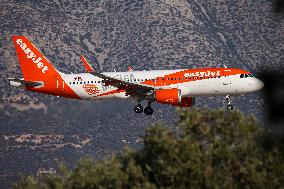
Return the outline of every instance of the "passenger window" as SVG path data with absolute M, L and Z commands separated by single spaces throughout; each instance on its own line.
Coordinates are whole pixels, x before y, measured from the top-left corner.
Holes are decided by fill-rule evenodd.
M 73 84 L 76 84 L 74 81 Z
M 82 82 L 79 83 L 82 84 Z

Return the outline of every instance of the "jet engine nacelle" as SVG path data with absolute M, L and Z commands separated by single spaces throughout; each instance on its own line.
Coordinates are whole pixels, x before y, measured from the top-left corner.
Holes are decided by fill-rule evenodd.
M 176 106 L 183 107 L 190 107 L 194 105 L 195 103 L 195 98 L 191 97 L 181 97 L 181 90 L 179 89 L 163 89 L 159 90 L 156 90 L 155 95 L 155 99 L 158 103 L 169 104 Z
M 156 90 L 155 94 L 155 98 L 158 103 L 169 104 L 175 105 L 181 103 L 181 90 L 179 89 L 163 89 L 159 90 Z

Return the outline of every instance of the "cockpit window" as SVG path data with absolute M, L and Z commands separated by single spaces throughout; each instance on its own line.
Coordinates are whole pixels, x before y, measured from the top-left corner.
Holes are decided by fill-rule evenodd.
M 240 74 L 240 78 L 244 78 L 244 74 Z

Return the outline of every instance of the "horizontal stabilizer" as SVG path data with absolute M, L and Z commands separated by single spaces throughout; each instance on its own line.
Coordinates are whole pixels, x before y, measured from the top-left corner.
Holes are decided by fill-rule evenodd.
M 25 81 L 22 77 L 22 79 L 11 78 L 7 78 L 8 82 L 9 80 L 9 85 L 12 86 L 23 88 L 28 87 L 39 88 L 43 87 L 44 83 L 41 81 Z

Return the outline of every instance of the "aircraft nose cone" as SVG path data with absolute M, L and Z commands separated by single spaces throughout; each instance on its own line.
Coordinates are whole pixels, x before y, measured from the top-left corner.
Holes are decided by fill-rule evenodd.
M 250 81 L 249 85 L 254 88 L 252 89 L 255 91 L 261 90 L 264 86 L 264 83 L 260 80 L 256 78 L 252 78 L 254 79 Z

